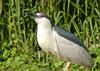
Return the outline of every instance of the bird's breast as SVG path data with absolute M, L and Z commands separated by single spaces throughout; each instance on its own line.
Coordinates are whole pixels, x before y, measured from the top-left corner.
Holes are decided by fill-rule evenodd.
M 47 31 L 49 30 L 38 30 L 37 34 L 37 38 L 39 46 L 44 50 L 54 54 L 53 45 L 54 47 L 54 42 L 53 35 L 51 30 Z

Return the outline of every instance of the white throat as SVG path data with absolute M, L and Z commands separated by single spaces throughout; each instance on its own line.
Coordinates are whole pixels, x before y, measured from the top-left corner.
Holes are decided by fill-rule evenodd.
M 52 29 L 51 22 L 48 20 L 50 19 L 48 19 L 44 17 L 44 18 L 39 19 L 37 18 L 34 20 L 36 21 L 38 26 L 37 25 L 37 30 L 38 30 L 42 31 L 40 32 L 50 30 Z
M 38 24 L 37 29 L 37 39 L 39 44 L 42 49 L 43 47 L 43 50 L 46 50 L 52 52 L 53 51 L 52 47 L 53 49 L 53 42 L 52 44 L 53 40 L 53 34 L 52 30 L 53 32 L 52 28 L 51 23 L 48 19 L 44 18 L 43 18 L 39 20 L 37 24 Z

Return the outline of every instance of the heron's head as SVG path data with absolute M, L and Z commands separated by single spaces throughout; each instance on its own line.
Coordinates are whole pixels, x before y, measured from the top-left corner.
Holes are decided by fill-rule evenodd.
M 37 24 L 50 24 L 50 21 L 47 16 L 42 13 L 35 13 L 34 15 L 34 19 Z

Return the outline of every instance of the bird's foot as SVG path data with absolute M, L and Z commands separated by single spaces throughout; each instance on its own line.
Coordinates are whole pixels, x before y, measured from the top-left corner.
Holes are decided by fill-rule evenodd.
M 71 63 L 69 62 L 67 62 L 67 64 L 65 68 L 64 67 L 64 71 L 69 71 L 69 70 Z

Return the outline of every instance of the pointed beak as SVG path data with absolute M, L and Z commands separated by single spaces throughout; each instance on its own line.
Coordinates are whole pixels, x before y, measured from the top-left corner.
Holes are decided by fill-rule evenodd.
M 34 13 L 28 13 L 28 15 L 32 18 L 36 18 L 36 14 Z
M 36 14 L 31 12 L 29 13 L 28 14 L 28 15 L 35 18 L 36 16 Z
M 28 16 L 32 18 L 36 18 L 36 13 L 30 12 L 25 12 L 24 16 L 25 14 L 26 18 Z

